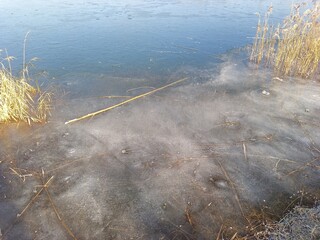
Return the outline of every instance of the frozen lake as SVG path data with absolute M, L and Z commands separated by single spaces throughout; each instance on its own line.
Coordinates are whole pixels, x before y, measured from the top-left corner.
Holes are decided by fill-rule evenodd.
M 20 65 L 24 35 L 30 31 L 27 43 L 27 58 L 40 57 L 32 74 L 57 89 L 51 118 L 47 124 L 27 126 L 14 124 L 0 125 L 0 240 L 60 239 L 232 239 L 236 239 L 256 233 L 263 221 L 279 219 L 296 204 L 311 205 L 320 197 L 320 82 L 291 78 L 280 78 L 267 69 L 260 69 L 248 62 L 246 45 L 251 44 L 257 21 L 256 12 L 264 13 L 272 2 L 262 0 L 162 1 L 156 0 L 80 1 L 0 0 L 1 49 L 5 48 L 17 58 L 14 63 L 17 70 Z M 65 122 L 91 112 L 108 107 L 178 80 L 186 80 L 156 93 L 88 119 L 66 125 Z M 291 1 L 273 1 L 274 11 L 271 21 L 277 22 L 290 12 Z

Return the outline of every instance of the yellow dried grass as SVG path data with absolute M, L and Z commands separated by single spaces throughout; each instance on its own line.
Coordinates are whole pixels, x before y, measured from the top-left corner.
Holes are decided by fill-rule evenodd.
M 30 84 L 30 80 L 28 76 L 28 70 L 26 65 L 22 72 L 23 74 L 19 77 L 13 76 L 10 62 L 13 58 L 8 56 L 3 60 L 7 60 L 8 66 L 7 68 L 1 60 L 0 64 L 0 123 L 17 122 L 27 122 L 29 125 L 32 122 L 45 122 L 47 118 L 50 113 L 51 94 L 47 92 L 42 92 L 39 87 L 35 87 Z
M 284 19 L 284 21 L 275 28 L 268 23 L 270 15 L 273 11 L 271 6 L 265 16 L 264 23 L 262 24 L 259 16 L 256 35 L 252 49 L 250 60 L 258 64 L 264 63 L 263 64 L 273 67 L 277 75 L 282 75 L 297 76 L 305 78 L 313 77 L 319 70 L 320 56 L 320 2 L 315 2 L 311 5 L 301 4 L 293 5 L 289 16 Z M 303 11 L 301 10 L 307 8 Z

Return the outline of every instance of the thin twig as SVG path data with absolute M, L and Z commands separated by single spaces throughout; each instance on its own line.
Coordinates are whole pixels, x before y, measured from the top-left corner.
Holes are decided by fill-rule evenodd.
M 230 240 L 232 240 L 236 239 L 238 233 L 236 232 L 232 237 Z
M 35 201 L 44 189 L 45 188 L 43 185 L 42 187 L 33 197 L 21 212 L 22 213 L 18 213 L 16 218 L 12 224 L 6 229 L 0 237 L 0 240 L 4 239 L 4 238 L 10 231 L 13 227 L 19 220 L 21 217 L 29 208 Z M 47 182 L 48 185 L 51 180 L 51 177 Z
M 25 36 L 24 40 L 23 49 L 23 69 L 22 73 L 23 75 L 23 79 L 26 79 L 25 74 L 26 73 L 27 73 L 26 58 L 26 44 L 27 38 L 30 32 L 31 31 L 28 31 Z
M 12 57 L 10 58 L 8 54 L 7 50 L 5 47 L 6 59 L 8 63 L 9 69 L 9 73 L 12 74 L 12 72 L 11 61 Z
M 53 201 L 50 193 L 48 189 L 46 188 L 45 187 L 45 191 L 49 200 L 50 203 L 59 221 L 64 228 L 71 237 L 75 240 L 77 240 L 77 239 L 71 230 L 64 221 L 61 217 L 56 206 L 55 205 Z
M 319 160 L 320 158 L 318 158 L 320 157 L 316 158 L 311 161 L 310 161 L 296 169 L 292 171 L 285 175 L 288 176 L 289 176 L 295 173 L 304 169 L 310 165 L 310 164 Z
M 193 222 L 189 206 L 187 206 L 185 210 L 185 215 L 188 223 L 193 227 L 194 227 L 194 222 Z
M 223 172 L 228 181 L 231 183 L 232 189 L 236 200 L 239 208 L 243 217 L 248 223 L 251 227 L 251 224 L 249 220 L 245 215 L 241 204 L 240 201 L 240 199 L 234 184 L 231 180 L 231 179 L 228 174 L 226 170 L 223 166 L 221 162 L 219 160 L 218 162 L 219 164 L 221 169 Z
M 243 143 L 243 150 L 245 161 L 248 161 L 247 155 L 246 146 L 244 142 Z
M 22 213 L 18 213 L 17 216 L 19 218 L 25 213 L 32 204 L 37 198 L 43 190 L 49 186 L 51 181 L 52 181 L 53 177 L 53 175 L 42 187 L 29 202 L 26 206 L 21 212 Z
M 9 168 L 10 170 L 21 179 L 22 179 L 23 182 L 25 182 L 25 178 L 28 177 L 30 177 L 34 175 L 32 174 L 22 174 L 24 175 L 19 174 L 16 170 L 10 167 Z
M 219 230 L 218 234 L 216 238 L 216 240 L 219 240 L 223 229 L 224 225 L 222 224 Z

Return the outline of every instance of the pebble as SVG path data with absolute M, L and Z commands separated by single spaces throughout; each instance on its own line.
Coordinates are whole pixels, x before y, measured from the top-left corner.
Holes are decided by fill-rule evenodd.
M 274 77 L 273 80 L 277 80 L 281 82 L 285 81 L 283 79 L 278 77 Z
M 124 154 L 128 154 L 128 151 L 125 149 L 124 149 L 120 151 L 122 152 L 120 153 Z
M 263 90 L 262 93 L 264 95 L 269 96 L 270 94 L 271 93 L 265 90 Z
M 226 180 L 222 179 L 215 179 L 212 177 L 210 177 L 209 181 L 213 183 L 215 187 L 219 188 L 220 189 L 224 189 L 228 188 L 228 182 Z
M 64 137 L 69 136 L 69 133 L 67 132 L 62 135 Z
M 215 181 L 215 186 L 218 188 L 224 189 L 228 187 L 228 182 L 224 180 L 219 180 Z
M 68 151 L 69 154 L 74 154 L 76 151 L 76 149 L 72 148 L 71 147 Z

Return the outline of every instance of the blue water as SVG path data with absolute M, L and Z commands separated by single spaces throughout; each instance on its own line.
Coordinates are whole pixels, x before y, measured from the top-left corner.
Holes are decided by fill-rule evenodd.
M 37 0 L 24 1 L 20 0 L 0 0 L 0 26 L 1 30 L 0 49 L 6 48 L 10 54 L 16 57 L 15 64 L 21 66 L 21 59 L 24 35 L 30 31 L 27 41 L 27 58 L 37 57 L 40 59 L 36 64 L 38 71 L 44 70 L 55 76 L 68 73 L 81 72 L 103 73 L 117 75 L 158 75 L 171 73 L 183 66 L 203 67 L 212 62 L 217 61 L 218 55 L 228 51 L 251 43 L 257 21 L 256 12 L 265 13 L 272 1 L 258 0 L 200 0 L 196 1 L 186 0 L 123 0 L 114 1 L 100 0 L 53 0 L 49 1 Z M 289 13 L 292 0 L 273 1 L 274 11 L 272 21 L 277 22 Z

